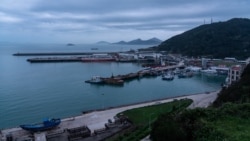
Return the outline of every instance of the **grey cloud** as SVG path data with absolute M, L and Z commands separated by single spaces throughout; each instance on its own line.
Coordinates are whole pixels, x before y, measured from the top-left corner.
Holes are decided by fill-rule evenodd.
M 113 12 L 126 10 L 137 9 L 143 7 L 153 7 L 157 5 L 161 5 L 167 1 L 163 0 L 94 0 L 88 1 L 84 0 L 75 0 L 71 1 L 67 0 L 60 0 L 60 2 L 58 1 L 50 1 L 48 5 L 47 3 L 46 5 L 47 1 L 41 1 L 38 5 L 33 8 L 33 10 L 38 11 L 45 11 L 72 12 L 87 12 L 103 14 L 109 12 Z
M 190 1 L 186 0 L 58 0 L 23 0 L 28 4 L 26 5 L 20 2 L 14 4 L 15 9 L 11 8 L 11 3 L 16 0 L 3 0 L 6 5 L 0 5 L 0 23 L 2 28 L 0 32 L 3 30 L 14 35 L 17 28 L 28 32 L 23 33 L 41 32 L 41 36 L 46 36 L 44 33 L 50 32 L 54 34 L 71 33 L 83 33 L 87 32 L 96 35 L 100 33 L 110 35 L 111 32 L 121 32 L 125 33 L 132 32 L 138 36 L 144 36 L 149 31 L 158 35 L 160 31 L 163 37 L 164 32 L 176 33 L 181 31 L 185 31 L 199 25 L 203 24 L 204 20 L 208 22 L 212 17 L 214 21 L 222 21 L 237 17 L 250 18 L 249 9 L 250 1 L 246 0 L 240 0 L 236 1 L 230 0 L 211 0 L 207 1 L 201 0 L 194 0 Z M 7 24 L 7 22 L 12 22 L 11 24 Z M 75 34 L 69 34 L 73 36 Z

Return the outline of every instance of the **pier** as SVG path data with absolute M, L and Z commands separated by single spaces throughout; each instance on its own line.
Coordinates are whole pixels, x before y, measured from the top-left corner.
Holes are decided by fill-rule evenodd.
M 39 52 L 41 53 L 37 52 L 38 53 L 32 52 L 34 53 L 16 53 L 12 55 L 15 56 L 60 56 L 69 55 L 67 56 L 76 55 L 91 55 L 97 53 L 103 54 L 112 53 L 110 52 Z
M 27 59 L 28 62 L 33 63 L 42 63 L 57 62 L 82 62 L 81 57 L 48 57 L 46 58 L 33 58 Z
M 155 62 L 159 62 L 159 58 L 150 57 L 146 56 L 145 58 L 139 58 L 140 54 L 139 52 L 135 53 L 137 52 L 39 52 L 35 53 L 16 53 L 12 55 L 15 56 L 39 56 L 41 57 L 32 58 L 28 58 L 27 61 L 31 63 L 41 63 L 60 62 L 103 62 L 110 61 L 117 62 L 151 62 L 151 63 Z
M 102 83 L 98 83 L 94 82 L 92 83 L 91 80 L 87 80 L 84 82 L 88 83 L 95 84 L 103 84 L 114 85 L 123 86 L 124 82 L 129 81 L 136 79 L 140 79 L 144 77 L 158 76 L 162 74 L 162 72 L 169 70 L 171 70 L 182 67 L 184 66 L 183 62 L 180 62 L 179 64 L 171 66 L 165 66 L 153 68 L 142 70 L 139 71 L 134 73 L 131 73 L 123 75 L 119 75 L 108 77 L 100 77 Z

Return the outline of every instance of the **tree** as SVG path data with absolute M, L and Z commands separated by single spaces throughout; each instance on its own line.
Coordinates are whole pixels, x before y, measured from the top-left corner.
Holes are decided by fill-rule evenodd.
M 186 141 L 186 135 L 184 131 L 182 130 L 181 126 L 170 117 L 168 116 L 160 116 L 158 120 L 153 124 L 152 133 L 151 131 L 150 138 L 154 141 Z

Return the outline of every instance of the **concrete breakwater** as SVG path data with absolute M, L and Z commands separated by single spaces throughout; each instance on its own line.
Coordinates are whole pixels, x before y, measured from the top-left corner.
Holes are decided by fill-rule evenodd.
M 59 62 L 80 62 L 78 61 L 85 62 L 105 62 L 109 61 L 124 62 L 156 62 L 157 59 L 154 57 L 153 56 L 147 57 L 143 56 L 145 57 L 138 57 L 141 56 L 140 53 L 130 52 L 47 52 L 41 53 L 43 52 L 39 53 L 16 53 L 12 55 L 15 56 L 46 56 L 48 57 L 43 57 L 31 58 L 27 59 L 27 61 L 32 63 Z M 60 56 L 62 57 L 57 57 Z
M 49 57 L 45 58 L 33 58 L 27 59 L 28 62 L 35 63 L 42 63 L 57 62 L 80 62 L 82 61 L 80 57 Z
M 71 55 L 91 55 L 97 52 L 36 52 L 38 53 L 32 52 L 34 53 L 16 53 L 12 55 L 15 56 L 56 56 Z M 99 52 L 97 53 L 103 54 L 110 53 L 108 52 Z
M 15 56 L 52 56 L 50 57 L 42 57 L 32 58 L 28 58 L 27 61 L 31 63 L 41 63 L 58 62 L 83 62 L 85 61 L 81 58 L 85 58 L 79 56 L 90 56 L 96 54 L 97 54 L 97 52 L 46 52 L 43 53 L 16 53 L 12 55 Z M 114 53 L 110 52 L 98 52 L 99 55 L 100 54 L 108 54 L 112 55 Z M 54 57 L 56 56 L 64 56 L 62 57 Z

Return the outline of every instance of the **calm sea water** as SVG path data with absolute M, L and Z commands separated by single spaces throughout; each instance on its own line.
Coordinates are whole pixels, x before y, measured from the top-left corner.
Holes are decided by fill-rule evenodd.
M 142 69 L 141 65 L 136 63 L 48 63 L 44 63 L 32 64 L 26 61 L 27 58 L 32 58 L 31 56 L 27 57 L 22 57 L 12 56 L 13 53 L 22 52 L 48 52 L 55 51 L 59 52 L 68 51 L 91 51 L 91 48 L 96 47 L 101 51 L 123 51 L 147 47 L 149 46 L 103 45 L 84 45 L 68 46 L 56 44 L 24 44 L 18 45 L 4 44 L 0 44 L 0 128 L 7 128 L 17 126 L 24 123 L 31 123 L 38 122 L 46 117 L 58 117 L 63 118 L 81 114 L 82 111 L 111 107 L 157 99 L 204 92 L 218 90 L 225 77 L 197 75 L 189 79 L 181 79 L 175 78 L 174 81 L 162 81 L 161 77 L 145 78 L 128 82 L 122 87 L 92 85 L 84 82 L 85 80 L 89 79 L 94 75 L 107 76 L 131 73 Z

